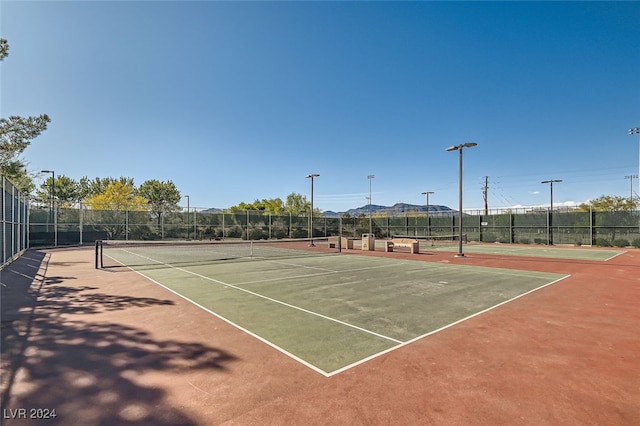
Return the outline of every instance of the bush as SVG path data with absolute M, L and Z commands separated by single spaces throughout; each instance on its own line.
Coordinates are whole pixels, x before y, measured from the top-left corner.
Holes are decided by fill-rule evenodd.
M 596 238 L 595 245 L 601 247 L 611 247 L 611 244 L 607 239 L 603 238 Z
M 633 240 L 631 245 L 636 248 L 640 248 L 640 238 L 638 238 Z
M 285 230 L 281 229 L 275 229 L 272 234 L 274 238 L 279 239 L 286 238 L 287 235 L 286 234 Z
M 252 240 L 268 239 L 268 236 L 262 229 L 258 228 L 254 228 L 249 231 L 249 239 Z M 243 230 L 242 234 L 241 239 L 246 240 L 247 240 L 247 232 Z
M 617 239 L 613 241 L 612 245 L 615 247 L 620 247 L 618 248 L 626 247 L 629 245 L 629 241 L 625 239 Z
M 240 227 L 238 226 L 235 226 L 228 228 L 225 233 L 226 238 L 236 238 L 240 237 L 244 233 Z
M 497 238 L 495 234 L 491 233 L 486 233 L 482 235 L 482 242 L 493 243 L 497 241 Z
M 531 244 L 531 240 L 528 238 L 521 238 L 519 241 L 520 244 Z

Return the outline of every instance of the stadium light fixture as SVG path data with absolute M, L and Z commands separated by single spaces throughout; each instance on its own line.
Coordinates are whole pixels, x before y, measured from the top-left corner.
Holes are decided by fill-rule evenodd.
M 52 173 L 52 182 L 50 190 L 51 198 L 51 210 L 53 218 L 54 234 L 54 245 L 56 248 L 58 244 L 57 225 L 57 213 L 55 207 L 55 170 L 42 170 L 42 173 Z
M 459 221 L 458 225 L 459 231 L 459 248 L 458 253 L 455 257 L 464 257 L 462 245 L 463 229 L 462 225 L 463 209 L 463 152 L 464 148 L 469 148 L 477 146 L 477 143 L 473 142 L 468 142 L 463 144 L 452 146 L 446 149 L 446 151 L 459 151 Z
M 426 235 L 428 241 L 429 239 L 430 233 L 429 212 L 430 205 L 429 202 L 429 195 L 435 193 L 432 191 L 425 191 L 427 192 L 422 192 L 422 195 L 426 195 L 426 216 L 427 228 Z
M 628 130 L 628 134 L 630 135 L 634 135 L 636 134 L 640 135 L 640 131 L 640 127 L 635 127 L 637 128 L 632 128 Z M 640 136 L 639 137 L 639 176 L 640 174 Z
M 369 198 L 368 196 L 369 204 L 369 226 L 369 233 L 371 237 L 372 231 L 372 213 L 371 209 L 372 205 L 372 194 L 371 190 L 372 186 L 372 179 L 376 176 L 372 174 L 367 176 L 367 177 L 369 181 Z
M 550 184 L 550 209 L 547 217 L 548 223 L 547 229 L 548 233 L 548 245 L 553 245 L 552 221 L 553 207 L 553 184 L 556 183 L 562 182 L 562 180 L 556 179 L 551 180 L 547 180 L 540 182 L 543 184 Z
M 311 180 L 311 208 L 310 213 L 309 236 L 310 242 L 309 246 L 311 247 L 315 247 L 313 240 L 313 220 L 314 198 L 314 178 L 321 176 L 318 174 L 310 174 L 305 178 L 310 178 Z
M 633 179 L 637 179 L 639 175 L 635 174 L 636 175 L 627 175 L 623 178 L 628 179 L 629 179 L 631 184 L 630 187 L 630 199 L 632 202 L 634 198 L 633 183 Z

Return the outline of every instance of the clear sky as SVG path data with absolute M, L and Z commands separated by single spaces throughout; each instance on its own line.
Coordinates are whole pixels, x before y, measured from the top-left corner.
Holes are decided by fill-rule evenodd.
M 32 171 L 50 169 L 74 179 L 131 176 L 138 186 L 148 179 L 172 180 L 193 206 L 223 208 L 264 198 L 284 198 L 292 192 L 310 195 L 309 173 L 316 173 L 314 205 L 323 210 L 342 211 L 367 204 L 370 174 L 373 204 L 426 203 L 423 191 L 434 191 L 429 203 L 458 207 L 458 154 L 444 149 L 473 140 L 479 146 L 464 150 L 464 208 L 483 208 L 482 186 L 487 175 L 489 208 L 549 205 L 549 187 L 541 180 L 562 179 L 554 188 L 554 204 L 580 203 L 604 194 L 629 196 L 631 180 L 624 176 L 639 173 L 639 137 L 626 134 L 629 128 L 640 127 L 640 2 L 335 2 L 1 1 L 1 37 L 9 40 L 11 54 L 1 62 L 1 116 L 48 114 L 52 120 L 47 131 L 34 140 L 23 156 Z M 39 186 L 47 176 L 41 175 L 36 181 Z

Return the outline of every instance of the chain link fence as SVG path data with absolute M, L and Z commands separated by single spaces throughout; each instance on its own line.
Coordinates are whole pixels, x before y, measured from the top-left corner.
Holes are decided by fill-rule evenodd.
M 309 238 L 309 216 L 269 215 L 259 211 L 231 212 L 186 211 L 156 215 L 147 212 L 90 210 L 86 208 L 57 208 L 53 213 L 50 208 L 31 207 L 29 224 L 31 246 L 69 245 L 91 243 L 99 239 L 126 240 L 188 240 L 243 239 L 249 240 L 295 238 Z M 640 211 L 603 212 L 591 211 L 549 211 L 545 209 L 533 209 L 526 212 L 508 212 L 485 215 L 465 212 L 462 219 L 463 233 L 467 241 L 531 244 L 555 244 L 617 246 L 640 246 Z M 341 235 L 346 237 L 359 238 L 370 231 L 378 238 L 398 236 L 455 240 L 459 233 L 457 211 L 448 214 L 432 213 L 428 216 L 424 213 L 409 214 L 402 217 L 380 216 L 330 218 L 313 216 L 313 237 L 318 238 Z
M 0 176 L 2 182 L 1 209 L 1 217 L 0 236 L 1 240 L 0 249 L 1 269 L 17 257 L 29 247 L 28 232 L 29 208 L 28 197 L 20 192 L 6 177 Z

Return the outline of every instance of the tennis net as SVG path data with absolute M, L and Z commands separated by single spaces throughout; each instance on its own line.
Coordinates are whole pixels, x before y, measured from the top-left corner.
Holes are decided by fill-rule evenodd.
M 229 241 L 161 241 L 133 241 L 97 240 L 95 248 L 96 268 L 119 266 L 171 265 L 200 264 L 229 261 L 249 261 L 254 260 L 329 255 L 338 252 L 333 248 L 328 248 L 326 241 L 314 239 L 314 246 L 309 239 L 290 240 Z

